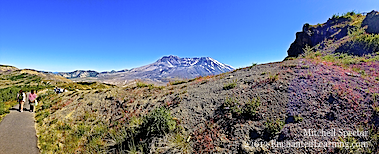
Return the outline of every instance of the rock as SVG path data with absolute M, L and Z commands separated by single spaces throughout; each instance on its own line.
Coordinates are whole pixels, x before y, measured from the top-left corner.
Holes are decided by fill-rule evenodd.
M 379 32 L 379 12 L 374 10 L 372 11 L 366 15 L 366 17 L 362 22 L 361 27 L 367 26 L 366 32 L 372 34 L 378 34 Z
M 308 24 L 304 24 L 302 30 L 302 32 L 297 32 L 295 41 L 293 42 L 287 52 L 289 57 L 296 57 L 303 53 L 304 53 L 303 48 L 305 48 L 307 44 L 308 46 L 313 47 L 321 42 L 326 39 L 339 39 L 345 36 L 347 36 L 349 27 L 350 28 L 354 26 L 352 26 L 347 25 L 342 27 L 335 27 L 335 25 L 347 22 L 350 20 L 348 18 L 340 18 L 336 19 L 330 19 L 325 23 L 316 27 L 314 25 L 313 27 Z

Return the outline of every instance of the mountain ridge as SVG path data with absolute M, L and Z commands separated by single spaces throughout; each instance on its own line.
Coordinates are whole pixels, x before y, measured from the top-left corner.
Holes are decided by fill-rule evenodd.
M 181 58 L 173 55 L 164 56 L 153 63 L 149 64 L 139 67 L 133 68 L 129 70 L 125 69 L 120 71 L 98 72 L 91 70 L 78 70 L 71 72 L 60 72 L 57 74 L 70 79 L 81 80 L 81 79 L 90 78 L 113 84 L 118 83 L 124 83 L 124 81 L 129 81 L 139 79 L 161 82 L 167 82 L 167 79 L 179 78 L 183 79 L 188 78 L 193 78 L 199 76 L 215 75 L 226 72 L 234 70 L 232 66 L 222 63 L 210 57 Z

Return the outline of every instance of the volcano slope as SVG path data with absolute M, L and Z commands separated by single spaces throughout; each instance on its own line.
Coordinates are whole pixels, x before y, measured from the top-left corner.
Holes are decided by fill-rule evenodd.
M 338 153 L 361 152 L 374 153 L 378 151 L 379 79 L 379 53 L 364 57 L 333 55 L 323 55 L 313 51 L 302 57 L 286 61 L 259 65 L 243 68 L 216 76 L 209 76 L 171 83 L 166 86 L 159 87 L 138 82 L 134 87 L 94 87 L 80 90 L 76 89 L 62 94 L 47 92 L 41 100 L 42 103 L 38 106 L 36 115 L 39 144 L 42 153 L 56 152 L 61 153 L 84 153 L 88 152 L 101 153 L 219 153 L 252 153 L 256 152 L 279 153 L 325 153 L 330 152 Z M 305 148 L 303 143 L 300 147 L 281 147 L 280 142 L 317 142 L 311 147 Z M 336 135 L 323 135 L 313 136 L 305 133 L 304 129 L 329 131 L 336 129 Z M 338 130 L 347 131 L 369 132 L 366 135 L 340 136 Z M 323 147 L 325 142 L 335 142 L 353 146 L 349 148 L 338 146 Z M 343 61 L 347 59 L 355 63 L 346 65 Z M 266 143 L 268 145 L 258 146 L 253 143 Z

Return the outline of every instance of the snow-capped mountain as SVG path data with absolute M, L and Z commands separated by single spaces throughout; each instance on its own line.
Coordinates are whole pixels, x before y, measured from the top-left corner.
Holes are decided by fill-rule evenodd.
M 138 79 L 155 81 L 160 82 L 167 82 L 169 78 L 187 79 L 194 78 L 199 76 L 215 75 L 233 70 L 235 69 L 231 66 L 226 64 L 221 63 L 214 59 L 209 57 L 191 58 L 180 58 L 176 56 L 171 55 L 169 56 L 165 56 L 159 59 L 154 63 L 143 66 L 129 70 L 115 71 L 107 72 L 103 72 L 99 73 L 94 71 L 77 71 L 65 73 L 57 73 L 67 78 L 75 79 L 82 78 L 91 77 L 104 82 L 111 83 L 124 83 Z
M 129 73 L 134 74 L 134 76 L 141 78 L 148 78 L 152 79 L 159 78 L 172 78 L 176 77 L 181 78 L 193 78 L 198 76 L 215 75 L 233 70 L 234 68 L 229 65 L 224 64 L 217 61 L 209 57 L 193 58 L 178 58 L 180 57 L 169 55 L 171 56 L 165 56 L 155 62 L 151 64 L 136 68 L 130 70 Z

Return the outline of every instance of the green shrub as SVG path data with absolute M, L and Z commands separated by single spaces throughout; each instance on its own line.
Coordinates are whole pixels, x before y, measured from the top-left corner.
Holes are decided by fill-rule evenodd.
M 270 74 L 268 79 L 269 83 L 273 83 L 273 82 L 278 80 L 279 76 L 278 78 L 278 74 L 276 74 L 274 75 Z
M 155 88 L 154 84 L 148 84 L 149 91 L 150 90 L 151 90 Z
M 156 109 L 151 113 L 144 117 L 143 122 L 141 128 L 141 132 L 147 136 L 161 136 L 172 131 L 176 128 L 176 122 L 171 115 L 169 110 L 163 107 Z
M 274 135 L 280 132 L 284 125 L 284 122 L 278 119 L 274 120 L 276 121 L 272 120 L 267 120 L 265 123 L 265 131 L 272 135 Z
M 138 88 L 148 87 L 148 85 L 142 82 L 137 82 L 136 85 Z
M 232 114 L 239 116 L 240 115 L 243 113 L 243 104 L 239 102 L 240 101 L 236 98 L 232 97 L 230 98 L 226 98 L 224 104 L 223 103 L 223 108 L 227 110 L 230 110 Z
M 85 133 L 85 132 L 89 131 L 88 127 L 83 124 L 79 124 L 76 130 L 75 129 L 75 133 L 74 133 L 78 138 L 82 137 Z
M 252 66 L 251 64 L 250 69 L 258 64 L 256 63 L 252 63 Z
M 295 116 L 294 117 L 295 122 L 302 122 L 303 121 L 303 117 L 302 117 L 299 115 Z
M 177 128 L 176 122 L 171 115 L 170 111 L 166 107 L 162 107 L 152 111 L 147 115 L 143 117 L 139 117 L 133 116 L 127 121 L 128 125 L 117 132 L 110 130 L 110 136 L 118 143 L 114 146 L 117 147 L 116 151 L 122 151 L 137 152 L 150 151 L 150 146 L 149 145 L 151 142 L 153 137 L 162 137 L 167 134 L 174 133 Z
M 11 86 L 13 87 L 3 88 L 5 89 L 0 89 L 0 103 L 3 103 L 7 101 L 14 100 L 15 102 L 17 94 L 21 88 L 17 86 Z
M 223 89 L 226 90 L 232 89 L 236 87 L 237 83 L 236 85 L 236 82 L 231 82 L 233 83 L 225 84 L 224 85 Z
M 10 112 L 9 111 L 8 109 L 7 111 L 4 103 L 0 103 L 0 115 L 2 115 Z
M 250 100 L 245 103 L 234 97 L 228 97 L 230 98 L 226 98 L 222 106 L 222 108 L 228 112 L 230 112 L 235 116 L 239 116 L 244 115 L 248 117 L 248 118 L 252 118 L 256 116 L 257 110 L 260 105 L 260 102 L 258 98 L 254 98 L 253 100 Z
M 244 114 L 245 112 L 248 116 L 252 117 L 256 116 L 257 110 L 257 109 L 260 105 L 260 100 L 258 98 L 254 98 L 254 99 L 246 103 L 244 109 Z
M 71 130 L 71 126 L 68 124 L 64 123 L 58 126 L 58 130 Z

